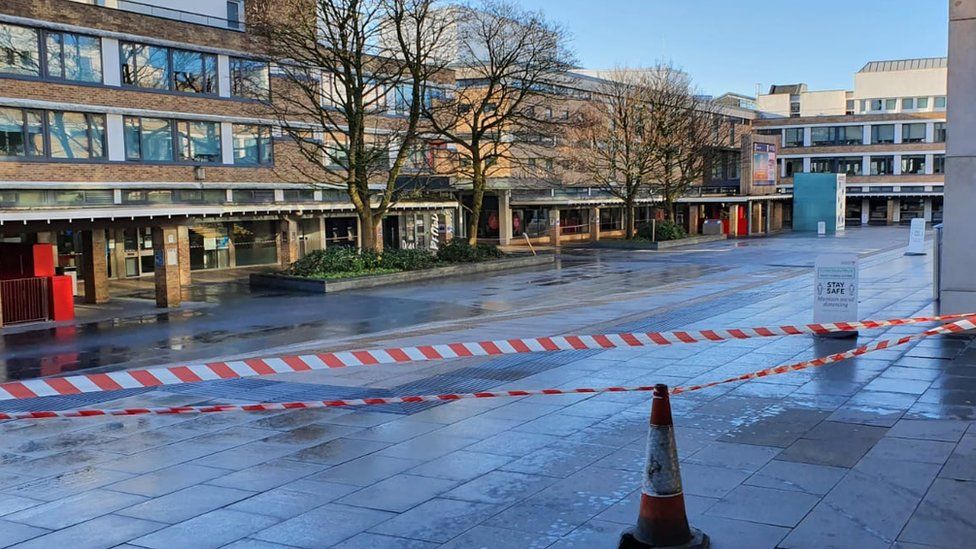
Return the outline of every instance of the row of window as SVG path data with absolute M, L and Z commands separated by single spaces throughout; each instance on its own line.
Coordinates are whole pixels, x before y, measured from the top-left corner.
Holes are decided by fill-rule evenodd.
M 0 73 L 91 83 L 103 83 L 101 39 L 91 36 L 45 30 L 0 23 Z M 129 42 L 120 42 L 120 67 L 122 85 L 142 88 L 214 95 L 218 93 L 217 55 Z M 270 71 L 268 63 L 257 60 L 231 57 L 230 62 L 230 95 L 237 97 L 268 100 L 270 92 Z
M 81 160 L 107 159 L 105 115 L 79 112 L 45 111 L 0 107 L 0 158 L 43 158 Z M 222 162 L 220 124 L 215 122 L 178 120 L 141 117 L 124 117 L 125 157 L 127 161 L 166 162 L 218 163 Z M 273 150 L 271 128 L 266 126 L 234 124 L 232 128 L 234 165 L 269 165 L 273 163 Z
M 908 97 L 900 99 L 901 111 L 922 110 L 928 110 L 932 104 L 935 109 L 941 110 L 946 108 L 947 101 L 945 96 L 937 96 L 933 98 L 927 97 Z M 898 109 L 899 99 L 893 98 L 881 98 L 877 99 L 866 99 L 860 100 L 860 112 L 871 112 L 894 111 Z
M 853 176 L 870 175 L 874 176 L 894 174 L 895 156 L 869 156 L 868 172 L 865 172 L 863 157 L 857 156 L 847 157 L 811 158 L 809 172 L 814 173 L 841 173 Z M 900 174 L 924 174 L 926 170 L 926 155 L 902 155 Z M 783 159 L 786 177 L 791 177 L 795 174 L 804 171 L 802 158 Z M 945 161 L 945 155 L 933 155 L 933 173 L 938 174 L 944 173 Z
M 865 127 L 870 127 L 870 144 L 895 144 L 895 124 L 872 124 L 867 126 L 858 125 L 844 126 L 810 127 L 810 146 L 817 146 L 859 145 L 863 143 Z M 921 143 L 926 141 L 926 123 L 903 123 L 901 127 L 901 143 Z M 783 129 L 784 147 L 804 147 L 804 127 Z M 934 123 L 933 142 L 946 142 L 946 122 L 941 122 Z

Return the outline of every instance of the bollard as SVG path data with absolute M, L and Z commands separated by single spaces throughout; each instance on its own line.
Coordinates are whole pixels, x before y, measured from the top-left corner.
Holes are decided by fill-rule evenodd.
M 629 529 L 622 534 L 618 549 L 640 549 L 664 547 L 709 548 L 709 537 L 702 532 L 689 526 L 686 514 L 670 405 L 668 386 L 659 384 L 654 387 L 647 446 L 647 458 L 643 476 L 639 514 L 636 527 Z

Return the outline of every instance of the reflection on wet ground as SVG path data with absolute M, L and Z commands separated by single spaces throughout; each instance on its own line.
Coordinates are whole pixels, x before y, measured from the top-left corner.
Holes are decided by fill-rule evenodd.
M 555 266 L 479 275 L 458 280 L 446 279 L 325 296 L 276 292 L 251 292 L 245 281 L 198 283 L 186 290 L 186 298 L 202 307 L 76 324 L 68 327 L 43 327 L 0 334 L 0 379 L 22 379 L 81 370 L 132 368 L 253 352 L 266 348 L 369 334 L 443 321 L 459 321 L 490 314 L 517 314 L 539 307 L 563 307 L 569 312 L 589 304 L 624 298 L 635 292 L 663 292 L 693 284 L 713 282 L 718 290 L 746 276 L 774 276 L 803 272 L 810 263 L 810 247 L 874 250 L 889 244 L 893 233 L 881 227 L 850 237 L 799 243 L 790 236 L 755 241 L 718 243 L 684 252 L 679 249 L 664 253 L 566 248 Z M 144 304 L 154 296 L 145 286 L 131 286 L 123 298 Z

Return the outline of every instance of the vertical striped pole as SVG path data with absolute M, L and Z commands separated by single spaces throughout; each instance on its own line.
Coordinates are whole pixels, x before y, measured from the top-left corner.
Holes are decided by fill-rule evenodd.
M 659 384 L 654 388 L 648 436 L 646 464 L 643 473 L 639 514 L 636 527 L 628 530 L 622 534 L 618 549 L 643 549 L 655 547 L 676 547 L 705 548 L 709 546 L 709 538 L 701 532 L 689 526 L 685 507 L 668 390 L 667 385 Z

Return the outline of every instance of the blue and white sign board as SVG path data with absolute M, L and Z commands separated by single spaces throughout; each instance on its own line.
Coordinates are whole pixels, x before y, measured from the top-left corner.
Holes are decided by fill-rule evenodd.
M 924 218 L 914 218 L 911 220 L 910 233 L 910 240 L 905 255 L 925 255 L 926 253 L 924 248 L 925 232 L 925 227 L 926 223 Z
M 824 254 L 817 257 L 815 261 L 814 276 L 814 323 L 824 323 L 854 321 L 858 320 L 858 257 L 854 254 Z

